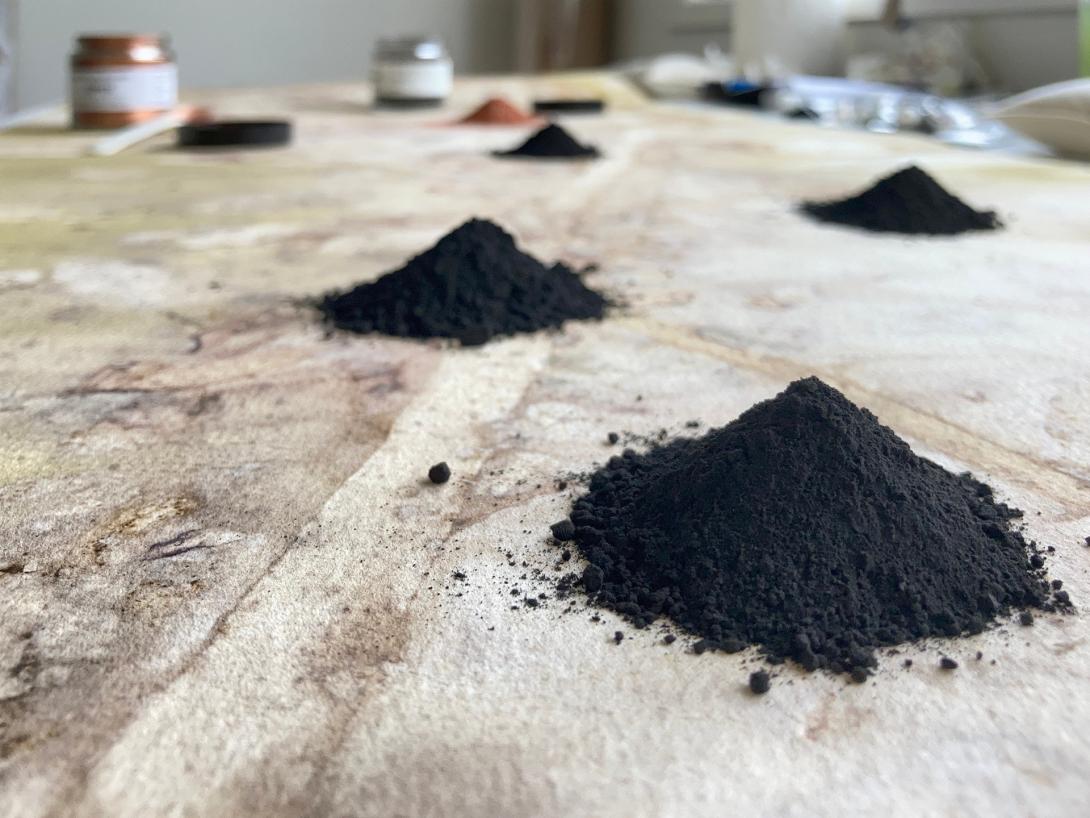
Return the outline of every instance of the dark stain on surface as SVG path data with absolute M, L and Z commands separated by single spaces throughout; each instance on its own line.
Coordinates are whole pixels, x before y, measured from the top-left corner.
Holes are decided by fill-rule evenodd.
M 201 393 L 186 412 L 191 417 L 197 417 L 204 414 L 215 411 L 221 408 L 223 403 L 222 393 L 216 392 Z
M 192 536 L 197 533 L 197 529 L 188 529 L 170 538 L 153 543 L 146 549 L 150 552 L 180 544 Z
M 56 811 L 80 798 L 89 768 L 138 715 L 145 700 L 199 666 L 206 651 L 231 629 L 232 615 L 253 600 L 264 578 L 292 551 L 328 499 L 384 441 L 406 403 L 430 380 L 441 358 L 438 349 L 372 339 L 337 346 L 326 343 L 299 317 L 275 315 L 207 328 L 200 351 L 139 360 L 136 349 L 116 352 L 119 364 L 102 365 L 71 381 L 76 386 L 47 396 L 61 406 L 49 416 L 49 436 L 68 441 L 73 466 L 63 476 L 43 478 L 29 488 L 40 498 L 16 508 L 15 529 L 33 537 L 35 562 L 62 567 L 63 579 L 41 588 L 42 631 L 64 627 L 64 616 L 75 615 L 95 638 L 94 655 L 67 660 L 58 684 L 36 685 L 22 695 L 0 702 L 0 738 L 19 759 L 7 769 L 17 782 L 48 774 L 60 783 L 48 800 Z M 356 709 L 380 688 L 388 666 L 401 660 L 410 629 L 407 614 L 397 612 L 383 592 L 363 588 L 352 601 L 353 616 L 335 625 L 309 649 L 307 679 L 335 698 L 335 687 L 322 681 L 338 673 L 336 690 L 345 678 L 359 690 L 335 710 L 346 731 Z M 209 531 L 235 533 L 264 547 L 220 548 L 204 538 Z M 189 645 L 166 666 L 154 663 L 165 640 Z M 37 675 L 35 661 L 48 669 L 57 656 L 25 657 L 18 672 Z M 55 518 L 65 521 L 46 533 L 34 533 L 37 520 Z M 4 572 L 21 573 L 30 556 L 5 561 Z M 200 560 L 182 555 L 207 550 Z
M 353 604 L 338 609 L 338 614 L 332 618 L 322 636 L 303 650 L 305 671 L 303 679 L 325 690 L 327 679 L 337 674 L 346 674 L 360 689 L 361 698 L 355 704 L 362 703 L 373 686 L 385 678 L 387 666 L 402 662 L 411 636 L 412 622 L 411 612 L 389 599 L 385 588 L 365 583 L 353 595 Z
M 13 756 L 18 751 L 33 742 L 33 737 L 26 733 L 18 733 L 10 736 L 4 735 L 0 735 L 0 761 L 6 760 Z
M 201 544 L 196 544 L 175 549 L 168 551 L 160 552 L 150 555 L 145 558 L 148 561 L 167 559 L 185 554 L 191 552 L 199 550 L 211 550 L 212 546 Z

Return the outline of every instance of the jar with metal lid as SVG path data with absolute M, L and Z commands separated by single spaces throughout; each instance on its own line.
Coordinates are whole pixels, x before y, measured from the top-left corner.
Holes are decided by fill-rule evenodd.
M 177 102 L 177 65 L 167 37 L 158 35 L 94 35 L 77 37 L 76 49 L 71 58 L 71 101 L 73 126 L 77 128 L 116 128 L 149 119 L 174 108 Z
M 453 64 L 441 40 L 435 37 L 380 38 L 375 49 L 372 70 L 377 104 L 395 106 L 438 105 L 449 95 L 453 85 Z

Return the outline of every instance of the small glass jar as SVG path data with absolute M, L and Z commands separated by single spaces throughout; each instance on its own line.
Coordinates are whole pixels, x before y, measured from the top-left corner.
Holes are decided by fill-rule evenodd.
M 71 58 L 71 101 L 73 128 L 116 128 L 149 119 L 174 108 L 177 103 L 177 65 L 167 37 L 156 35 L 97 35 L 77 37 L 76 48 Z
M 440 39 L 433 37 L 381 38 L 376 45 L 372 67 L 376 104 L 391 106 L 424 106 L 441 104 L 450 94 L 453 83 L 453 64 Z

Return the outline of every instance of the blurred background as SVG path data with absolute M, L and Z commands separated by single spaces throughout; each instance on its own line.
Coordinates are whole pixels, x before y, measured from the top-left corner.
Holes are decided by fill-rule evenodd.
M 488 73 L 575 68 L 620 63 L 669 53 L 703 55 L 709 45 L 735 57 L 737 72 L 749 75 L 786 70 L 896 81 L 948 94 L 970 91 L 1015 92 L 1080 75 L 1079 0 L 818 0 L 782 2 L 775 0 L 168 0 L 0 0 L 0 113 L 63 100 L 66 94 L 67 58 L 77 33 L 114 31 L 169 32 L 181 61 L 183 84 L 188 87 L 254 86 L 366 78 L 373 44 L 382 35 L 431 32 L 443 38 L 459 73 Z

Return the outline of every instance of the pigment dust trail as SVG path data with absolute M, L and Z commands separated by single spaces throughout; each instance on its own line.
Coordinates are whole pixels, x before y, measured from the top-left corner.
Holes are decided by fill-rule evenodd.
M 835 202 L 807 202 L 802 205 L 801 210 L 819 221 L 855 227 L 872 232 L 890 232 L 908 234 L 955 235 L 973 231 L 994 230 L 1002 226 L 995 213 L 977 211 L 946 190 L 926 172 L 915 166 L 911 166 L 880 181 L 859 195 Z
M 581 582 L 593 599 L 643 627 L 664 616 L 703 639 L 696 648 L 735 651 L 754 643 L 773 661 L 792 657 L 808 669 L 826 668 L 864 680 L 876 648 L 926 637 L 980 632 L 993 619 L 1016 608 L 1070 608 L 1069 599 L 1052 590 L 1044 577 L 1042 557 L 1010 524 L 1022 514 L 996 501 L 990 488 L 968 475 L 956 475 L 914 454 L 906 443 L 873 416 L 815 377 L 795 382 L 775 398 L 755 405 L 733 422 L 698 438 L 677 440 L 641 454 L 626 450 L 591 477 L 588 493 L 574 503 L 569 523 L 553 527 L 556 538 L 574 540 L 589 563 Z
M 560 326 L 567 320 L 602 319 L 609 304 L 606 298 L 585 286 L 579 276 L 564 264 L 546 265 L 518 249 L 512 236 L 491 221 L 472 219 L 442 238 L 434 247 L 408 261 L 402 268 L 347 291 L 327 294 L 317 305 L 331 323 L 339 328 L 359 333 L 375 333 L 414 338 L 453 338 L 465 345 L 481 344 L 497 336 L 531 332 Z

